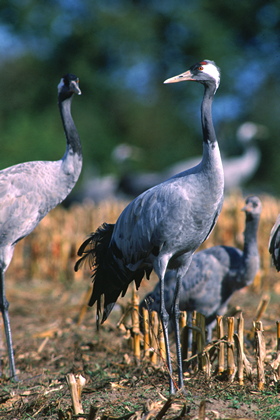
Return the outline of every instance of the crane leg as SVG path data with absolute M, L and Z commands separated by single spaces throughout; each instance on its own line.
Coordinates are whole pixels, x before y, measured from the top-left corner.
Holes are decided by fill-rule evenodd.
M 182 282 L 182 278 L 181 276 L 177 276 L 176 286 L 175 290 L 173 303 L 172 310 L 172 314 L 175 330 L 175 338 L 176 346 L 177 358 L 178 370 L 179 388 L 180 390 L 184 391 L 183 372 L 182 361 L 181 346 L 180 335 L 179 320 L 180 316 L 179 303 L 181 286 Z
M 172 367 L 170 351 L 169 338 L 168 333 L 169 315 L 166 309 L 164 299 L 164 280 L 160 278 L 160 314 L 163 331 L 166 350 L 166 357 L 167 365 L 169 372 L 169 388 L 170 394 L 174 394 L 175 390 L 172 373 Z
M 19 381 L 18 380 L 16 373 L 15 363 L 13 349 L 12 340 L 12 336 L 9 317 L 8 311 L 9 305 L 9 303 L 6 298 L 5 291 L 5 284 L 4 273 L 3 269 L 0 269 L 0 309 L 1 311 L 4 324 L 5 333 L 7 344 L 8 353 L 11 378 L 15 381 Z

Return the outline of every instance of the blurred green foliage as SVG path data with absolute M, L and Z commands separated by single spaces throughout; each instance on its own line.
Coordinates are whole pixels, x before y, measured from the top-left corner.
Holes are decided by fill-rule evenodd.
M 111 154 L 118 144 L 125 143 L 140 147 L 141 158 L 130 161 L 129 169 L 144 171 L 158 171 L 175 162 L 201 153 L 201 131 L 199 114 L 203 89 L 192 84 L 162 85 L 165 79 L 183 71 L 200 59 L 212 59 L 220 66 L 222 73 L 221 85 L 214 102 L 213 115 L 221 148 L 225 154 L 239 153 L 235 135 L 238 125 L 248 120 L 265 125 L 269 136 L 259 145 L 263 156 L 260 168 L 248 188 L 255 191 L 261 190 L 280 195 L 280 150 L 278 138 L 280 85 L 279 81 L 280 9 L 278 0 L 266 1 L 261 0 L 237 2 L 218 0 L 191 0 L 187 2 L 162 0 L 76 0 L 39 0 L 2 0 L 0 7 L 0 40 L 1 92 L 0 113 L 1 141 L 0 169 L 27 160 L 57 160 L 63 155 L 65 146 L 60 118 L 57 107 L 56 87 L 62 75 L 70 71 L 79 77 L 82 97 L 74 97 L 72 111 L 82 142 L 84 153 L 84 169 L 93 168 L 97 174 L 113 173 L 120 175 L 125 169 L 113 160 Z

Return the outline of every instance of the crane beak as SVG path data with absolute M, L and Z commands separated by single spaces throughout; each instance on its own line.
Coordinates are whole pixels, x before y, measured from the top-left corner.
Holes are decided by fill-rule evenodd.
M 82 93 L 78 85 L 78 82 L 74 81 L 71 81 L 70 84 L 71 88 L 73 92 L 79 95 L 83 94 Z
M 163 83 L 165 84 L 170 83 L 175 83 L 183 81 L 191 81 L 195 80 L 193 78 L 192 72 L 189 70 L 185 72 L 178 75 L 165 80 Z
M 247 203 L 244 207 L 241 208 L 241 211 L 248 212 L 252 211 L 253 208 L 251 203 Z

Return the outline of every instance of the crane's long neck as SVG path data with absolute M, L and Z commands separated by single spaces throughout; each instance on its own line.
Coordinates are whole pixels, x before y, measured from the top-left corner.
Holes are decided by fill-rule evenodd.
M 69 149 L 71 149 L 73 153 L 78 155 L 78 156 L 82 157 L 82 149 L 81 144 L 78 133 L 71 114 L 71 110 L 72 96 L 62 101 L 60 99 L 58 103 L 65 133 L 67 142 L 67 149 L 66 154 Z
M 246 214 L 246 224 L 244 234 L 244 254 L 247 256 L 254 256 L 259 255 L 258 251 L 257 240 L 257 234 L 259 222 L 259 216 L 257 215 L 252 216 L 251 214 Z
M 215 93 L 215 89 L 214 85 L 210 84 L 209 85 L 205 85 L 205 88 L 204 95 L 201 107 L 201 119 L 203 134 L 203 141 L 207 143 L 213 143 L 217 142 L 217 140 L 213 123 L 212 116 L 212 106 L 213 98 Z
M 211 199 L 213 200 L 217 199 L 218 201 L 222 199 L 224 191 L 224 175 L 221 157 L 214 127 L 212 117 L 212 105 L 213 99 L 216 89 L 215 82 L 205 85 L 204 95 L 201 107 L 201 119 L 203 135 L 203 155 L 201 165 L 203 172 L 207 174 L 208 188 L 213 192 Z
M 246 224 L 244 234 L 244 241 L 243 260 L 245 271 L 245 276 L 244 281 L 248 284 L 252 282 L 259 268 L 259 259 L 260 261 L 257 242 L 257 234 L 259 222 L 259 215 L 252 216 L 251 214 L 246 214 Z
M 59 107 L 63 124 L 64 130 L 66 136 L 67 144 L 66 150 L 61 162 L 62 162 L 62 167 L 61 165 L 62 172 L 67 179 L 67 192 L 65 192 L 65 196 L 69 193 L 74 186 L 78 179 L 82 168 L 82 149 L 81 144 L 78 133 L 71 114 L 71 108 L 72 96 L 63 100 L 59 100 Z
M 57 188 L 54 194 L 58 203 L 64 200 L 76 184 L 82 169 L 82 149 L 78 133 L 71 114 L 71 106 L 72 96 L 65 98 L 59 98 L 58 103 L 63 125 L 67 143 L 66 150 L 63 157 L 59 162 L 59 172 L 56 176 Z

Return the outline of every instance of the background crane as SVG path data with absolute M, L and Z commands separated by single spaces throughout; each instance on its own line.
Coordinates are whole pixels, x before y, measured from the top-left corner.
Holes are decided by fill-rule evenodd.
M 228 303 L 234 292 L 252 283 L 257 273 L 260 263 L 257 241 L 257 234 L 262 207 L 260 199 L 255 196 L 250 196 L 245 200 L 245 205 L 242 209 L 245 213 L 244 247 L 243 252 L 238 248 L 226 246 L 215 246 L 195 253 L 188 270 L 182 281 L 179 305 L 181 311 L 188 311 L 188 319 L 194 310 L 204 315 L 207 328 L 207 340 L 211 342 L 212 336 L 212 332 L 216 319 L 216 315 L 223 315 L 226 311 Z M 172 270 L 168 270 L 165 276 L 165 280 L 164 297 L 167 311 L 171 313 L 173 297 L 176 285 L 176 272 Z M 142 307 L 160 312 L 160 285 L 158 282 L 153 291 L 146 296 L 140 304 L 140 312 Z
M 22 163 L 0 171 L 0 195 L 1 199 L 0 216 L 0 307 L 3 319 L 8 350 L 10 370 L 11 377 L 17 380 L 12 342 L 12 336 L 8 311 L 9 304 L 6 298 L 5 289 L 5 273 L 12 259 L 15 246 L 19 240 L 30 234 L 44 216 L 61 202 L 70 192 L 76 183 L 80 174 L 82 166 L 82 151 L 79 136 L 71 115 L 71 101 L 74 93 L 81 94 L 78 78 L 74 75 L 68 74 L 61 79 L 58 88 L 58 103 L 67 142 L 67 146 L 64 156 L 59 161 L 36 161 Z
M 231 156 L 222 156 L 225 182 L 225 190 L 228 194 L 232 190 L 243 187 L 256 173 L 260 164 L 261 158 L 261 151 L 258 144 L 258 140 L 266 138 L 268 131 L 265 126 L 248 121 L 239 126 L 236 133 L 236 142 L 242 150 L 242 154 Z M 142 193 L 142 192 L 188 168 L 195 166 L 200 162 L 200 156 L 195 156 L 190 159 L 179 161 L 160 172 L 145 172 L 137 173 L 130 171 L 126 171 L 121 177 L 116 192 L 125 194 L 134 197 Z M 127 159 L 133 157 L 133 149 L 130 154 Z M 91 197 L 88 194 L 84 196 Z

